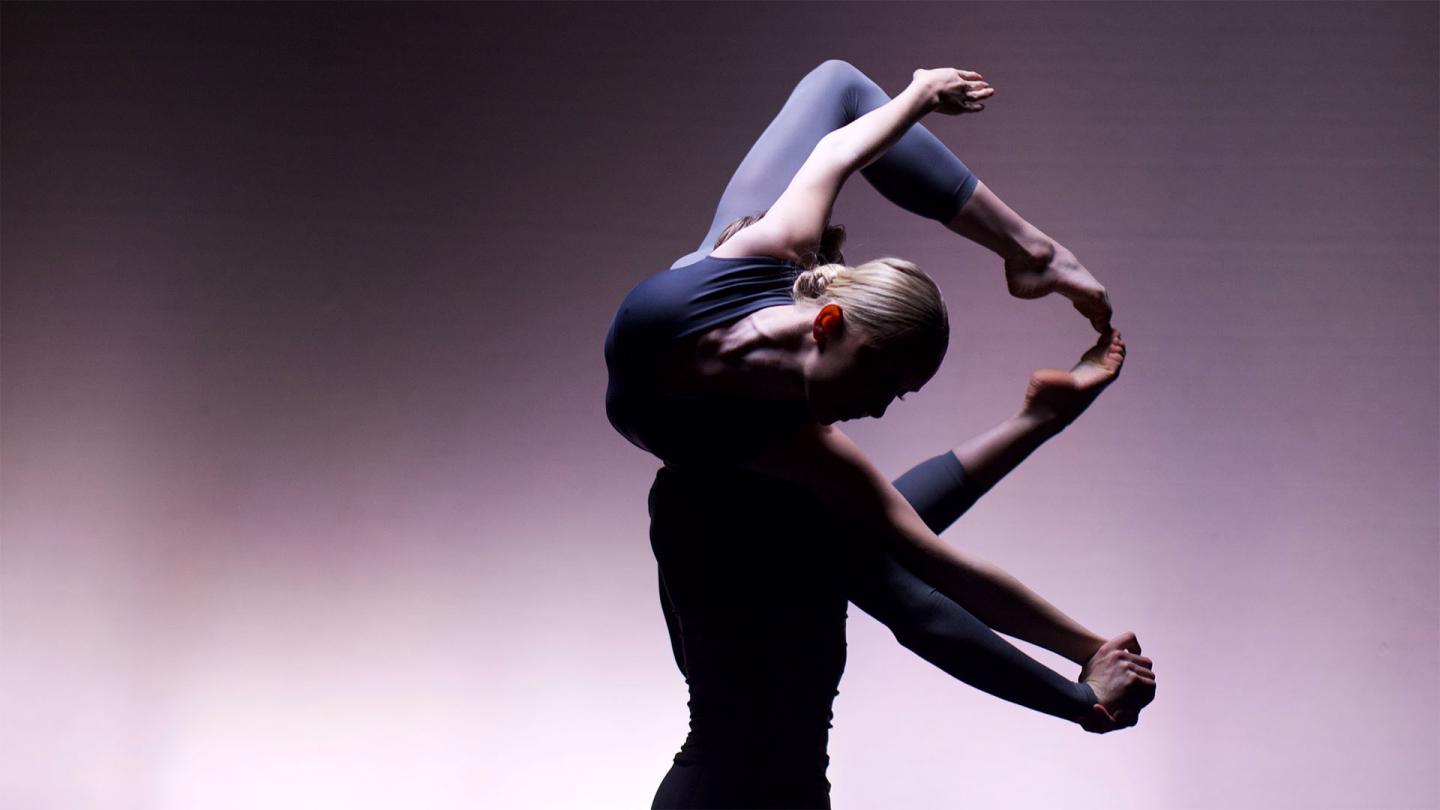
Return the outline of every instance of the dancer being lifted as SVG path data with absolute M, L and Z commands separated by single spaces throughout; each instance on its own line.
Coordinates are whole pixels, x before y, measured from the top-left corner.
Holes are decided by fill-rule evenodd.
M 977 113 L 994 91 L 978 72 L 948 68 L 915 71 L 909 86 L 893 100 L 852 64 L 828 59 L 804 77 L 734 173 L 701 247 L 633 287 L 616 312 L 605 341 L 608 418 L 625 438 L 663 461 L 649 493 L 650 541 L 658 563 L 660 595 L 675 657 L 690 689 L 690 733 L 655 795 L 654 807 L 829 807 L 826 742 L 844 659 L 847 601 L 886 624 L 903 645 L 955 677 L 988 693 L 1101 733 L 1133 725 L 1156 691 L 1152 666 L 1132 632 L 1106 639 L 1087 630 L 995 565 L 947 545 L 936 536 L 1039 445 L 1071 423 L 1119 374 L 1126 352 L 1103 288 L 1072 254 L 1009 209 L 918 121 L 927 114 Z M 949 343 L 948 313 L 935 282 L 909 261 L 885 257 L 849 267 L 840 252 L 845 233 L 828 219 L 842 183 L 857 170 L 886 198 L 1002 255 L 1009 292 L 1028 299 L 1057 291 L 1091 321 L 1101 336 L 1070 371 L 1047 369 L 1033 373 L 1018 413 L 982 435 L 923 461 L 891 483 L 834 423 L 868 415 L 880 417 L 895 398 L 920 389 L 937 372 Z M 1083 666 L 1072 682 L 1021 653 L 995 630 L 1048 648 Z

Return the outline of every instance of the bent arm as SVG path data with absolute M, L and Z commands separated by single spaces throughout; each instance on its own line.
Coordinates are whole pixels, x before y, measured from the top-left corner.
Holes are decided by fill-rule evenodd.
M 866 533 L 896 560 L 997 631 L 1034 643 L 1082 664 L 1091 657 L 1096 636 L 994 564 L 953 548 L 940 539 L 894 486 L 884 478 L 849 438 L 832 425 L 807 425 L 754 457 L 744 466 L 804 486 Z
M 914 79 L 906 90 L 884 104 L 821 137 L 805 162 L 761 219 L 734 235 L 714 254 L 725 256 L 765 255 L 786 256 L 805 253 L 816 248 L 829 221 L 835 200 L 848 177 L 879 159 L 916 123 L 936 107 L 938 98 L 935 87 Z

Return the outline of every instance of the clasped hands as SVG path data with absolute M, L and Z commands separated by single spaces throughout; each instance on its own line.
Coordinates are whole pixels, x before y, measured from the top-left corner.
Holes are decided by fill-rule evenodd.
M 1140 710 L 1155 698 L 1156 682 L 1151 659 L 1140 654 L 1141 650 L 1138 640 L 1133 632 L 1126 632 L 1104 643 L 1082 668 L 1079 681 L 1091 686 L 1099 702 L 1093 705 L 1089 714 L 1078 720 L 1085 730 L 1095 733 L 1104 733 L 1136 725 Z

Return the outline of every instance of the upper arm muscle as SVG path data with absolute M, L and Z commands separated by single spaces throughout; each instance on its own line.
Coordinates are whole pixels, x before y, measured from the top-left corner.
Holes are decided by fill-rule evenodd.
M 831 146 L 827 135 L 816 146 L 784 191 L 765 213 L 763 218 L 739 231 L 711 253 L 719 257 L 738 257 L 756 255 L 777 256 L 792 260 L 818 247 L 832 211 L 834 202 L 850 171 L 843 160 Z
M 810 423 L 767 447 L 743 465 L 748 469 L 800 485 L 837 514 L 849 518 L 869 542 L 877 542 L 908 569 L 959 602 L 983 564 L 938 539 L 900 492 L 870 463 L 858 446 L 836 427 Z
M 905 540 L 918 541 L 921 535 L 933 535 L 911 505 L 878 470 L 851 439 L 833 425 L 807 424 L 786 437 L 768 446 L 743 465 L 748 469 L 796 484 L 810 492 L 837 512 L 849 516 L 870 530 L 878 532 L 886 545 Z

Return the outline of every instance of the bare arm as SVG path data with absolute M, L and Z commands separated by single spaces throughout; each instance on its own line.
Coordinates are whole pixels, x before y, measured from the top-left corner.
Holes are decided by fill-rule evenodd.
M 816 248 L 832 214 L 834 202 L 848 177 L 879 159 L 928 113 L 937 110 L 951 114 L 966 111 L 972 99 L 984 98 L 991 91 L 976 73 L 949 68 L 916 71 L 909 86 L 896 97 L 822 137 L 776 201 L 768 208 L 763 219 L 743 229 L 714 252 L 718 256 L 771 255 L 785 257 L 805 253 Z
M 992 563 L 954 549 L 933 533 L 909 503 L 846 435 L 832 425 L 809 424 L 763 451 L 746 465 L 750 469 L 804 486 L 837 511 L 853 519 L 901 563 L 995 630 L 1037 644 L 1083 665 L 1095 651 L 1095 635 Z

